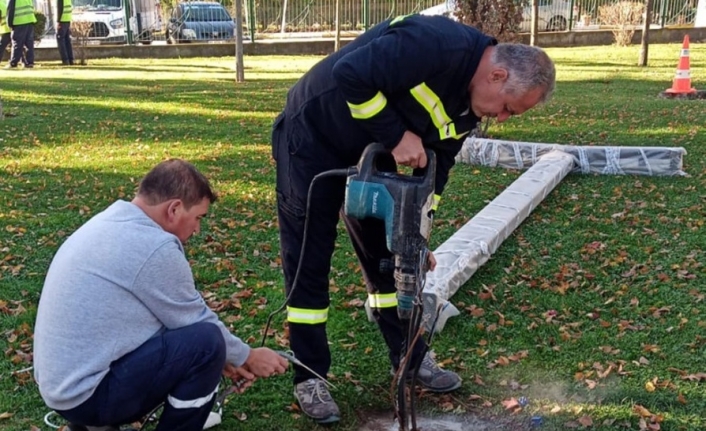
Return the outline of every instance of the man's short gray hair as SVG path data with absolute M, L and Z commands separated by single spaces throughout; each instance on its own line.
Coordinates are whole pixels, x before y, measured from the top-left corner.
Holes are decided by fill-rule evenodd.
M 493 51 L 491 60 L 494 65 L 508 70 L 508 79 L 503 91 L 514 95 L 523 94 L 538 88 L 542 89 L 542 95 L 539 102 L 545 102 L 549 100 L 554 90 L 556 75 L 554 63 L 544 51 L 537 47 L 522 44 L 506 43 L 498 43 Z

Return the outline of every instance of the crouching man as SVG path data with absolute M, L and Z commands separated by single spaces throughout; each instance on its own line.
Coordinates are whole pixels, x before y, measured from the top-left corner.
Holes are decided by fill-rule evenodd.
M 251 348 L 230 332 L 213 311 L 209 309 L 196 289 L 191 269 L 184 253 L 183 243 L 200 230 L 200 222 L 216 198 L 206 178 L 190 163 L 175 159 L 159 163 L 141 181 L 137 194 L 131 202 L 119 200 L 84 224 L 64 242 L 52 260 L 40 298 L 34 337 L 34 368 L 41 395 L 47 405 L 69 421 L 72 431 L 84 430 L 88 427 L 114 427 L 139 420 L 163 402 L 164 408 L 157 427 L 157 431 L 201 431 L 212 407 L 222 374 L 239 382 L 241 392 L 256 379 L 286 372 L 287 361 L 268 348 Z

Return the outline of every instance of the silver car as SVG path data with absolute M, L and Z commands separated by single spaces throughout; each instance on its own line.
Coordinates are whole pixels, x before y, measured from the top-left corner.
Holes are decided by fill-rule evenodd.
M 166 32 L 167 43 L 201 42 L 216 41 L 229 41 L 234 39 L 235 24 L 229 13 L 220 3 L 203 1 L 188 1 L 177 4 L 168 22 Z

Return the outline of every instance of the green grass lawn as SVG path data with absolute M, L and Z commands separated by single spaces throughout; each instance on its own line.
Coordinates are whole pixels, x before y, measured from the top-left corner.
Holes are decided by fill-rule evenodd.
M 681 44 L 651 46 L 649 68 L 636 67 L 639 47 L 610 47 L 549 49 L 558 69 L 558 86 L 552 103 L 490 128 L 492 137 L 523 141 L 591 145 L 681 146 L 687 149 L 684 168 L 690 177 L 667 178 L 571 174 L 500 248 L 490 261 L 451 299 L 463 314 L 449 321 L 432 346 L 440 362 L 464 376 L 464 388 L 449 396 L 422 395 L 421 407 L 427 412 L 468 413 L 499 420 L 536 414 L 544 416 L 544 429 L 641 430 L 706 430 L 706 308 L 705 304 L 706 102 L 657 99 L 657 93 L 671 86 Z M 199 286 L 207 300 L 244 340 L 258 346 L 266 317 L 283 301 L 274 195 L 274 171 L 269 148 L 269 126 L 283 105 L 287 88 L 319 58 L 311 57 L 246 57 L 246 83 L 234 83 L 233 59 L 129 60 L 92 60 L 88 66 L 65 69 L 42 63 L 35 70 L 4 72 L 0 86 L 6 118 L 0 122 L 0 348 L 0 428 L 9 431 L 49 429 L 42 421 L 46 411 L 31 375 L 33 324 L 44 275 L 53 254 L 70 233 L 117 198 L 130 199 L 142 174 L 168 156 L 189 159 L 208 175 L 221 196 L 187 250 Z M 333 393 L 344 414 L 339 430 L 355 430 L 370 412 L 391 412 L 389 365 L 382 338 L 361 307 L 366 293 L 349 243 L 342 229 L 331 275 L 332 305 L 328 333 L 334 360 L 330 378 L 340 387 Z M 260 381 L 244 395 L 230 398 L 222 430 L 316 430 L 293 403 L 291 375 Z M 455 169 L 435 222 L 432 239 L 434 249 L 517 177 L 519 172 L 459 165 Z M 267 345 L 276 349 L 286 345 L 283 315 L 276 316 Z M 706 45 L 691 44 L 691 65 L 706 64 Z M 521 413 L 505 408 L 508 400 L 527 395 L 530 403 Z M 694 86 L 706 89 L 704 67 L 691 68 Z

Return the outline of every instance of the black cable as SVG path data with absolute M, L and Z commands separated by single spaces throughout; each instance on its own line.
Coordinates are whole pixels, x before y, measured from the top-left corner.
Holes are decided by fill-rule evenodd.
M 417 431 L 416 414 L 416 385 L 417 377 L 425 356 L 429 347 L 427 344 L 422 350 L 413 370 L 411 385 L 412 390 L 410 392 L 410 414 L 412 425 L 411 431 Z M 422 319 L 423 319 L 423 307 L 421 301 L 415 306 L 413 313 L 413 317 L 415 320 L 414 326 L 416 330 L 415 338 L 420 335 Z M 415 343 L 419 341 L 415 341 Z
M 410 319 L 406 322 L 406 348 L 402 357 L 406 358 L 402 371 L 402 378 L 398 381 L 397 402 L 397 413 L 400 424 L 400 430 L 407 431 L 407 411 L 406 380 L 412 359 L 411 354 L 422 332 L 423 314 L 423 300 L 422 293 L 428 267 L 428 249 L 422 249 L 420 253 L 417 276 L 418 290 L 417 290 Z M 409 415 L 412 427 L 411 431 L 417 431 L 416 412 L 416 387 L 417 377 L 425 356 L 428 351 L 432 337 L 430 336 L 428 341 L 413 365 L 412 376 L 410 383 L 409 406 Z
M 264 346 L 269 328 L 272 320 L 275 315 L 281 312 L 286 308 L 297 285 L 302 266 L 304 259 L 305 249 L 308 236 L 309 216 L 313 187 L 318 180 L 326 177 L 337 176 L 349 176 L 357 173 L 357 167 L 348 167 L 350 168 L 336 169 L 322 172 L 314 176 L 309 186 L 306 203 L 304 229 L 302 243 L 300 253 L 299 260 L 292 285 L 285 299 L 279 308 L 272 312 L 268 317 L 262 339 L 261 346 Z
M 409 344 L 414 339 L 409 337 L 410 322 L 405 322 L 407 325 L 407 340 L 408 342 L 400 354 L 400 358 L 402 358 L 401 366 L 398 372 L 397 403 L 396 407 L 398 419 L 400 426 L 400 430 L 406 431 L 407 427 L 406 393 L 406 381 L 409 368 L 409 364 L 412 358 L 411 353 L 413 348 Z

